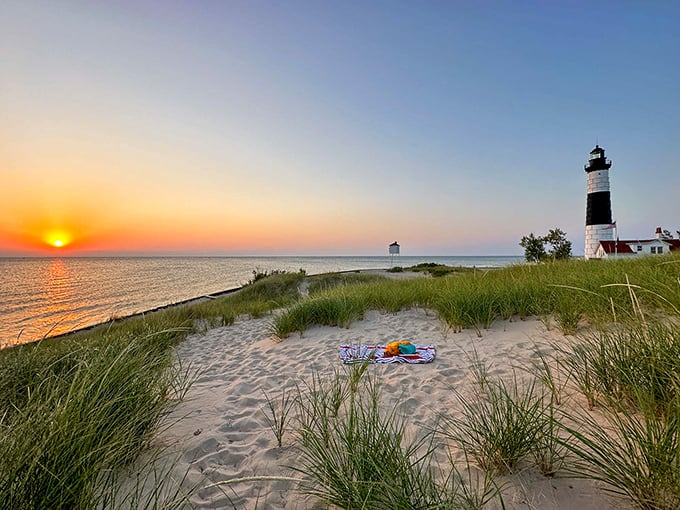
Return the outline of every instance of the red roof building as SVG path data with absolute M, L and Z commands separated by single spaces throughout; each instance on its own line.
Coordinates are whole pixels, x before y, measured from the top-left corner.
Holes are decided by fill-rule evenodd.
M 656 228 L 656 237 L 651 239 L 623 240 L 610 241 L 612 240 L 601 241 L 595 253 L 595 258 L 626 257 L 626 256 L 667 254 L 675 250 L 680 250 L 680 239 L 676 239 L 663 237 L 661 227 Z

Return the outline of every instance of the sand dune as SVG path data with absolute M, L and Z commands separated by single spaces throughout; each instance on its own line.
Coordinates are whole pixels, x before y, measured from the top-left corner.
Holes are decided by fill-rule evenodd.
M 419 343 L 431 343 L 437 346 L 437 358 L 433 363 L 422 365 L 391 364 L 369 366 L 383 380 L 387 398 L 399 399 L 400 409 L 408 416 L 413 435 L 424 424 L 430 424 L 440 411 L 456 413 L 459 406 L 453 388 L 463 392 L 473 383 L 469 357 L 476 349 L 480 360 L 488 365 L 492 376 L 508 377 L 515 367 L 528 364 L 536 345 L 546 348 L 551 340 L 568 341 L 559 332 L 547 330 L 541 322 L 533 320 L 496 323 L 479 337 L 475 331 L 455 332 L 445 326 L 432 311 L 413 309 L 394 314 L 371 312 L 348 328 L 317 327 L 279 342 L 272 338 L 270 330 L 271 317 L 237 321 L 234 325 L 191 336 L 177 348 L 182 363 L 190 363 L 202 373 L 172 418 L 184 417 L 162 434 L 158 441 L 184 451 L 176 472 L 188 471 L 187 484 L 213 482 L 251 476 L 300 476 L 287 467 L 296 464 L 295 436 L 288 431 L 284 438 L 280 449 L 262 411 L 266 406 L 265 391 L 275 396 L 283 385 L 309 380 L 314 370 L 331 372 L 338 364 L 337 345 L 350 341 L 368 343 L 406 339 Z M 594 482 L 560 478 L 546 478 L 533 469 L 498 479 L 506 485 L 503 496 L 508 509 L 532 509 L 605 510 L 624 507 L 621 501 L 612 501 Z M 299 495 L 287 481 L 259 481 L 199 490 L 191 501 L 199 508 L 256 508 L 289 509 L 325 508 L 308 497 Z

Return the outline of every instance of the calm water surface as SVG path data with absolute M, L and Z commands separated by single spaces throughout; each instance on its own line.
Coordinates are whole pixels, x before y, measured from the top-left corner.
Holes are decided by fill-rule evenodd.
M 296 271 L 303 269 L 309 274 L 360 269 L 379 269 L 391 267 L 389 257 L 182 257 L 148 258 L 0 258 L 0 346 L 27 342 L 63 333 L 119 317 L 242 286 L 251 278 L 254 270 L 263 271 L 281 270 Z M 521 257 L 402 257 L 394 265 L 409 266 L 424 262 L 430 262 L 469 267 L 500 267 L 523 262 Z

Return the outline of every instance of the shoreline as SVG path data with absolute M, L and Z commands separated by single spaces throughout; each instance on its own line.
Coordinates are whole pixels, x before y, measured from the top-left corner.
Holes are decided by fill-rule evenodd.
M 214 299 L 219 297 L 237 292 L 243 289 L 245 286 L 229 289 L 195 297 L 180 301 L 158 306 L 147 310 L 117 317 L 70 331 L 47 337 L 29 342 L 17 344 L 15 345 L 25 345 L 46 340 L 57 339 L 88 331 L 117 322 L 144 316 L 150 314 L 164 310 L 180 306 L 203 302 L 207 300 Z
M 28 345 L 47 340 L 59 339 L 91 330 L 121 321 L 140 317 L 157 312 L 176 307 L 198 303 L 235 293 L 245 288 L 248 284 L 244 285 L 190 298 L 176 302 L 169 303 L 138 312 L 117 317 L 73 330 L 42 338 L 26 342 L 9 345 L 0 348 L 9 348 L 21 345 Z M 418 277 L 421 273 L 409 272 L 390 273 L 388 268 L 383 269 L 365 269 L 337 271 L 334 273 L 355 273 L 382 274 L 390 278 L 398 279 L 412 277 Z M 389 276 L 391 275 L 404 275 L 402 276 Z M 317 273 L 320 274 L 331 274 L 329 273 Z

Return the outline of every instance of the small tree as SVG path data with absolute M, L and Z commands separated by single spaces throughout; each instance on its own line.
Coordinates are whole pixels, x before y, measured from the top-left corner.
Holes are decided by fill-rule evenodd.
M 662 239 L 672 239 L 672 235 L 670 231 L 666 229 L 665 228 L 662 232 L 662 236 L 661 234 Z
M 566 237 L 566 233 L 558 228 L 554 228 L 545 236 L 536 236 L 532 233 L 522 238 L 519 245 L 525 249 L 525 259 L 529 262 L 539 262 L 549 258 L 553 260 L 570 259 L 572 243 Z M 550 246 L 549 250 L 546 254 L 546 245 Z
M 525 249 L 525 259 L 529 262 L 539 262 L 545 258 L 546 256 L 544 241 L 542 237 L 535 237 L 533 233 L 531 233 L 527 236 L 523 236 L 519 244 L 519 245 Z
M 566 239 L 566 233 L 558 228 L 556 228 L 549 231 L 548 235 L 543 238 L 544 242 L 550 245 L 550 249 L 547 254 L 554 260 L 567 259 L 571 258 L 571 250 L 572 242 Z

